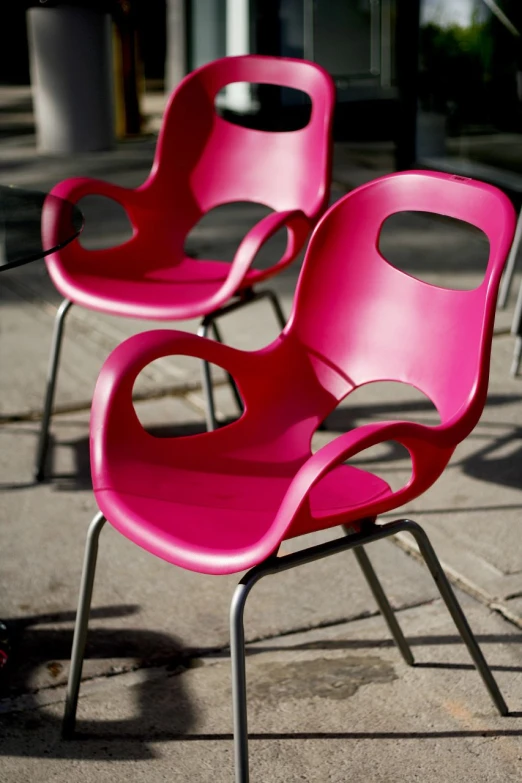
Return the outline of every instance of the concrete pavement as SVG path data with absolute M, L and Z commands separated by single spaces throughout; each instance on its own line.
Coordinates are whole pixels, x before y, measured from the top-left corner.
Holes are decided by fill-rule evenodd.
M 232 781 L 232 757 L 228 639 L 228 605 L 237 577 L 206 577 L 176 569 L 138 549 L 109 528 L 103 531 L 79 713 L 80 739 L 63 743 L 59 733 L 85 534 L 95 506 L 90 487 L 87 444 L 89 402 L 99 368 L 111 348 L 127 335 L 155 326 L 73 310 L 67 328 L 50 457 L 50 482 L 33 485 L 32 466 L 53 316 L 59 300 L 41 262 L 4 274 L 0 281 L 0 616 L 9 619 L 16 635 L 15 663 L 0 700 L 0 773 L 4 781 L 135 780 Z M 522 539 L 521 382 L 508 377 L 513 338 L 506 333 L 514 302 L 498 315 L 488 404 L 478 428 L 457 451 L 446 473 L 428 493 L 402 512 L 424 524 L 460 593 L 471 621 L 513 714 L 499 719 L 425 568 L 417 562 L 413 545 L 405 538 L 379 543 L 368 550 L 420 664 L 412 669 L 403 665 L 350 552 L 262 581 L 251 594 L 246 617 L 252 773 L 252 781 L 519 781 L 522 756 Z M 383 253 L 407 270 L 440 284 L 472 287 L 479 279 L 484 249 L 480 236 L 426 216 L 401 215 L 383 235 Z M 46 189 L 64 176 L 86 174 L 133 186 L 144 180 L 152 157 L 152 139 L 122 143 L 115 152 L 62 160 L 35 157 L 32 133 L 9 133 L 3 122 L 0 155 L 2 182 Z M 203 426 L 198 365 L 176 359 L 148 368 L 139 381 L 137 411 L 145 425 L 158 431 L 190 432 Z M 361 390 L 330 417 L 327 431 L 316 434 L 314 448 L 356 424 L 394 416 L 432 422 L 436 413 L 422 395 L 388 383 Z M 197 227 L 190 240 L 193 252 L 228 259 L 247 228 L 262 214 L 259 209 L 236 204 Z M 337 148 L 334 196 L 392 167 L 390 152 L 357 146 Z M 222 326 L 228 343 L 251 350 L 272 340 L 277 329 L 265 303 L 226 317 Z M 87 227 L 84 241 L 93 245 L 121 241 L 128 229 L 123 214 L 94 199 L 85 204 Z M 398 449 L 385 444 L 357 460 L 394 483 L 408 478 L 409 463 Z M 299 264 L 279 276 L 275 284 L 289 313 Z M 222 376 L 218 374 L 218 405 L 222 416 L 234 415 L 233 401 Z M 260 263 L 267 263 L 282 246 L 276 237 Z M 177 325 L 195 331 L 196 322 Z

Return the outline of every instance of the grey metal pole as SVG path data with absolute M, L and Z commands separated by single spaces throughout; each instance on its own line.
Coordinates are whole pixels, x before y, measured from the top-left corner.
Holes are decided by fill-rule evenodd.
M 65 154 L 110 149 L 114 142 L 112 38 L 110 15 L 100 10 L 86 7 L 86 2 L 85 7 L 62 4 L 55 7 L 34 7 L 27 11 L 30 58 L 30 64 L 39 151 L 44 153 Z
M 315 15 L 314 0 L 303 0 L 303 57 L 310 61 L 314 61 L 315 47 L 315 38 L 314 34 L 315 20 Z
M 214 431 L 217 427 L 211 372 L 210 365 L 208 361 L 201 360 L 202 382 L 202 386 L 205 398 L 207 431 Z M 207 337 L 208 330 L 212 322 L 205 317 L 198 330 L 198 336 Z
M 232 680 L 233 715 L 234 729 L 234 745 L 235 775 L 236 783 L 249 783 L 248 738 L 246 689 L 246 682 L 243 615 L 245 602 L 249 592 L 249 585 L 239 584 L 234 594 L 230 614 L 230 625 Z
M 165 78 L 165 86 L 167 93 L 171 92 L 179 83 L 189 71 L 189 54 L 186 4 L 185 0 L 167 0 L 167 24 L 166 47 Z
M 45 474 L 45 461 L 47 452 L 50 421 L 53 404 L 62 343 L 65 318 L 73 303 L 65 298 L 59 307 L 56 315 L 47 375 L 46 389 L 35 465 L 35 479 L 39 482 L 43 481 Z
M 71 665 L 68 682 L 66 698 L 66 703 L 62 727 L 62 737 L 71 738 L 74 733 L 79 692 L 92 595 L 97 557 L 99 536 L 106 519 L 100 511 L 92 521 L 88 531 L 81 582 L 78 608 L 75 625 L 71 657 Z
M 405 662 L 411 666 L 414 664 L 414 657 L 398 623 L 393 610 L 390 604 L 383 588 L 374 570 L 368 555 L 363 547 L 354 547 L 353 552 L 368 583 L 378 606 L 386 622 L 394 640 Z
M 518 294 L 512 323 L 511 332 L 515 337 L 515 345 L 512 365 L 511 368 L 511 375 L 515 378 L 518 374 L 522 353 L 522 286 L 521 284 Z
M 231 374 L 227 372 L 228 381 L 237 406 L 241 414 L 243 412 L 244 408 L 243 402 L 236 383 L 234 378 Z M 222 335 L 217 325 L 215 319 L 212 322 L 212 329 L 214 337 L 217 342 L 223 343 Z
M 403 520 L 401 524 L 403 529 L 411 533 L 415 539 L 422 555 L 460 634 L 491 697 L 501 716 L 508 715 L 508 708 L 489 667 L 472 631 L 448 579 L 442 567 L 427 535 L 420 525 L 410 520 Z
M 243 619 L 246 600 L 252 588 L 263 576 L 274 573 L 273 562 L 250 569 L 237 586 L 232 599 L 230 610 L 230 638 L 231 654 L 234 739 L 235 777 L 236 783 L 249 783 L 248 733 L 247 712 L 244 623 Z
M 273 290 L 269 289 L 265 289 L 262 293 L 262 295 L 266 296 L 270 301 L 279 326 L 280 326 L 281 330 L 285 328 L 287 321 L 282 308 L 281 304 L 277 295 Z
M 506 306 L 509 295 L 513 277 L 515 270 L 518 253 L 522 239 L 522 207 L 518 217 L 514 238 L 506 264 L 501 284 L 498 300 L 498 307 L 503 310 Z

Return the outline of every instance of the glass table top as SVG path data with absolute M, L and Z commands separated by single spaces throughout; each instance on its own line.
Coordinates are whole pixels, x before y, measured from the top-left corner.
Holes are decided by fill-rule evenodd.
M 42 192 L 0 185 L 0 272 L 38 259 L 63 247 L 80 234 L 83 227 L 83 215 L 77 206 L 55 196 Z

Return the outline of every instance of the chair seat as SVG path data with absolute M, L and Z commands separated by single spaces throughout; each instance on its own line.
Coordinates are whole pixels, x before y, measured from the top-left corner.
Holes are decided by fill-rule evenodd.
M 163 465 L 128 462 L 119 466 L 113 477 L 112 488 L 95 489 L 96 498 L 100 509 L 112 525 L 128 538 L 152 553 L 174 564 L 196 571 L 208 573 L 232 573 L 251 567 L 271 553 L 263 551 L 262 539 L 271 526 L 293 476 L 237 475 L 191 470 Z M 342 523 L 353 517 L 353 508 L 390 494 L 390 488 L 381 478 L 354 467 L 343 465 L 328 473 L 311 491 L 310 506 L 303 511 L 287 533 L 288 538 Z
M 54 280 L 62 294 L 76 304 L 108 314 L 157 320 L 187 319 L 204 315 L 225 303 L 227 296 L 218 304 L 206 305 L 221 288 L 230 271 L 231 265 L 227 262 L 208 260 L 197 260 L 185 256 L 180 263 L 141 269 L 130 262 L 127 267 L 119 265 L 117 269 L 109 264 L 89 267 L 83 266 L 68 275 Z M 240 288 L 247 288 L 266 275 L 250 269 Z

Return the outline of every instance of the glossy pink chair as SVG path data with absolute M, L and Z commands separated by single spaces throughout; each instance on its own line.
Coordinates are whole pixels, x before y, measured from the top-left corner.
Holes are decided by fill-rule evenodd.
M 295 259 L 328 203 L 331 171 L 331 129 L 335 90 L 330 75 L 319 66 L 303 60 L 252 55 L 225 58 L 204 66 L 187 76 L 174 91 L 166 110 L 151 172 L 145 183 L 133 191 L 94 179 L 69 179 L 57 185 L 52 193 L 73 203 L 88 195 L 104 196 L 117 202 L 125 209 L 134 229 L 131 239 L 119 246 L 90 252 L 77 241 L 45 260 L 51 279 L 65 299 L 57 312 L 35 468 L 37 481 L 44 478 L 49 428 L 65 319 L 72 303 L 112 315 L 166 321 L 202 318 L 200 332 L 204 337 L 210 328 L 219 340 L 216 318 L 266 296 L 272 304 L 281 329 L 286 321 L 275 293 L 271 289 L 257 290 L 257 286 L 280 272 Z M 215 97 L 230 82 L 273 84 L 306 92 L 311 100 L 311 114 L 307 126 L 291 132 L 269 132 L 238 126 L 217 115 Z M 231 264 L 208 259 L 194 259 L 186 255 L 183 245 L 190 231 L 206 213 L 218 206 L 238 201 L 259 203 L 274 210 L 250 230 L 240 244 Z M 284 226 L 289 234 L 283 257 L 267 269 L 252 269 L 256 255 L 265 242 Z M 206 397 L 208 430 L 216 426 L 209 364 L 203 364 L 203 384 Z M 56 227 L 52 223 L 43 229 L 51 234 Z
M 247 594 L 260 578 L 345 550 L 353 549 L 405 661 L 412 664 L 413 657 L 363 546 L 404 530 L 412 534 L 498 710 L 505 715 L 507 707 L 425 532 L 411 519 L 377 524 L 377 517 L 421 495 L 441 475 L 458 443 L 470 433 L 480 417 L 486 398 L 495 303 L 502 269 L 513 236 L 515 217 L 510 201 L 494 187 L 449 175 L 409 171 L 384 177 L 358 188 L 331 207 L 313 233 L 301 273 L 292 314 L 281 336 L 265 349 L 248 353 L 185 332 L 154 331 L 129 338 L 110 355 L 99 377 L 93 401 L 91 425 L 91 459 L 95 496 L 100 510 L 89 529 L 63 731 L 69 737 L 74 727 L 99 534 L 106 519 L 127 538 L 173 565 L 209 574 L 226 574 L 250 569 L 240 582 L 231 606 L 231 645 L 237 782 L 248 781 L 248 752 L 243 614 Z M 155 437 L 142 428 L 132 402 L 132 386 L 143 367 L 162 356 L 190 355 L 220 365 L 234 376 L 246 404 L 240 419 L 214 432 L 169 439 Z M 483 282 L 475 290 L 450 290 L 429 285 L 391 266 L 378 251 L 378 239 L 383 221 L 396 212 L 411 210 L 432 212 L 466 221 L 484 231 L 490 241 L 490 256 Z M 345 397 L 362 385 L 380 381 L 395 381 L 412 385 L 433 400 L 442 422 L 434 427 L 406 421 L 382 421 L 346 432 L 312 455 L 310 443 L 315 430 Z M 411 455 L 412 474 L 405 486 L 395 492 L 378 475 L 343 463 L 363 450 L 386 440 L 401 443 Z M 283 540 L 340 525 L 348 535 L 290 554 L 277 556 Z

